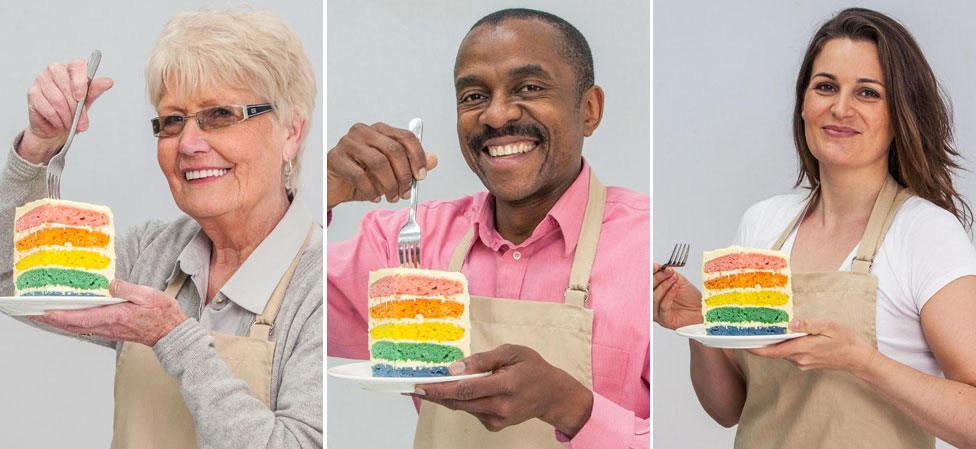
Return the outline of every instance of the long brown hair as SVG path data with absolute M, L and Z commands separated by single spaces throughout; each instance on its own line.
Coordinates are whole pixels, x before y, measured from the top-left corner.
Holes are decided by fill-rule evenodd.
M 801 164 L 795 187 L 801 186 L 806 179 L 811 189 L 820 185 L 819 166 L 806 141 L 802 112 L 805 93 L 810 81 L 814 61 L 828 41 L 841 38 L 875 43 L 888 92 L 887 103 L 895 136 L 888 150 L 888 171 L 899 184 L 910 189 L 917 195 L 952 213 L 966 227 L 971 229 L 973 222 L 973 212 L 953 185 L 952 172 L 961 168 L 955 159 L 960 156 L 953 143 L 953 128 L 949 100 L 940 87 L 921 50 L 909 32 L 900 23 L 878 12 L 861 8 L 850 8 L 840 12 L 821 26 L 811 40 L 804 57 L 796 83 L 796 99 L 793 121 L 794 142 Z

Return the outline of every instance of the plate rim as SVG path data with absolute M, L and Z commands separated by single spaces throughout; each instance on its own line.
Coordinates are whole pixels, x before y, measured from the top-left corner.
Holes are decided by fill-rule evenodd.
M 754 349 L 772 345 L 796 338 L 806 336 L 809 334 L 801 332 L 789 332 L 785 334 L 757 335 L 732 336 L 726 335 L 711 335 L 705 334 L 704 322 L 690 325 L 686 325 L 674 330 L 678 335 L 695 340 L 710 347 L 729 349 Z M 760 346 L 748 346 L 750 345 L 762 345 Z M 740 343 L 738 346 L 733 343 Z
M 491 375 L 492 371 L 456 376 L 411 377 L 367 377 L 357 376 L 336 372 L 335 370 L 343 368 L 349 369 L 354 366 L 367 366 L 372 362 L 368 361 L 355 361 L 357 362 L 347 363 L 331 367 L 326 370 L 327 374 L 334 378 L 359 382 L 383 384 L 410 384 L 417 385 L 421 384 L 442 383 L 484 377 Z

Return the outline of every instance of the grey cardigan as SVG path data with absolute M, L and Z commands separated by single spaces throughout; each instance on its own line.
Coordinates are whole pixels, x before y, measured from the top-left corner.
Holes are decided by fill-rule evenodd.
M 153 348 L 164 370 L 178 381 L 182 394 L 196 426 L 198 446 L 202 449 L 281 448 L 321 448 L 323 444 L 322 362 L 323 340 L 322 233 L 319 227 L 299 264 L 286 292 L 284 302 L 275 322 L 273 339 L 276 344 L 273 361 L 271 388 L 271 409 L 252 396 L 244 382 L 233 378 L 215 350 L 212 339 L 197 321 L 201 303 L 195 288 L 183 288 L 177 300 L 188 319 L 158 341 Z M 163 290 L 175 270 L 177 257 L 200 228 L 194 220 L 185 216 L 171 223 L 151 221 L 130 229 L 116 238 L 116 277 L 130 282 Z M 14 208 L 46 195 L 46 168 L 28 163 L 11 150 L 0 176 L 0 295 L 13 295 L 12 256 L 3 256 L 2 252 L 13 251 Z M 122 343 L 90 338 L 83 340 L 120 350 Z

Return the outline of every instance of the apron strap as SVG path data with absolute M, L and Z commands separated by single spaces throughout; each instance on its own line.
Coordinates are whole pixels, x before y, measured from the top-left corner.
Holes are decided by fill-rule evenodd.
M 167 286 L 165 292 L 166 295 L 171 297 L 176 298 L 178 294 L 185 282 L 187 278 L 187 274 L 181 270 L 177 268 L 174 273 L 173 278 Z
M 255 321 L 250 328 L 250 337 L 270 340 L 271 332 L 273 328 L 275 319 L 283 302 L 286 289 L 314 233 L 315 224 L 313 222 L 310 226 L 305 239 L 301 247 L 293 259 L 287 270 L 279 281 L 262 313 L 255 318 Z
M 869 273 L 874 258 L 890 226 L 894 216 L 901 204 L 911 196 L 910 191 L 901 188 L 890 174 L 886 180 L 885 184 L 878 196 L 862 238 L 856 255 L 852 263 L 852 272 L 861 273 Z
M 783 231 L 772 248 L 774 250 L 779 251 L 782 247 L 789 236 L 799 224 L 802 219 L 808 212 L 814 202 L 814 199 L 818 197 L 818 192 L 819 186 L 816 189 L 812 191 L 808 197 L 806 204 L 800 212 Z
M 588 304 L 589 286 L 589 281 L 596 254 L 597 245 L 600 235 L 604 213 L 606 196 L 606 188 L 596 177 L 591 168 L 589 180 L 589 195 L 587 204 L 570 274 L 569 285 L 565 292 L 565 303 L 573 306 L 582 307 Z
M 589 182 L 589 195 L 578 242 L 577 243 L 569 280 L 569 285 L 564 294 L 565 303 L 579 307 L 583 307 L 588 304 L 589 280 L 595 258 L 597 245 L 601 231 L 606 199 L 606 188 L 596 177 L 592 169 L 590 169 Z M 474 244 L 475 238 L 474 227 L 470 227 L 454 250 L 447 271 L 459 272 L 467 255 Z

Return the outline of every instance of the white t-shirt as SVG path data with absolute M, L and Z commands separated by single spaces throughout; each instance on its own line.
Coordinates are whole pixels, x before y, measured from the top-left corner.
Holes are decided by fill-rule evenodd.
M 871 271 L 879 280 L 876 303 L 876 335 L 879 351 L 888 357 L 931 375 L 942 376 L 942 372 L 926 342 L 920 320 L 920 313 L 926 302 L 943 287 L 954 280 L 967 275 L 976 275 L 976 250 L 960 222 L 950 213 L 926 200 L 912 196 L 900 207 L 875 257 Z M 794 193 L 774 197 L 755 204 L 747 210 L 741 221 L 735 244 L 748 247 L 771 248 L 784 230 L 803 208 L 807 197 L 807 193 Z M 838 271 L 850 271 L 857 250 L 856 246 Z M 782 250 L 789 254 L 796 236 L 795 228 L 784 244 Z

